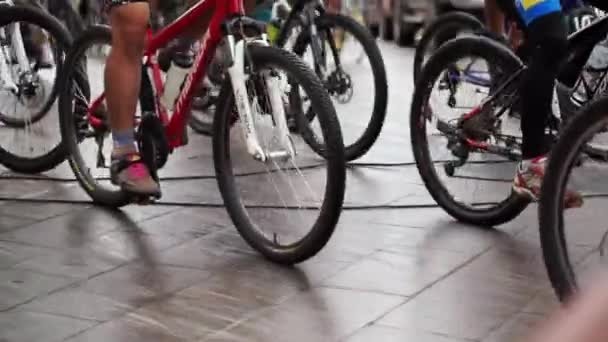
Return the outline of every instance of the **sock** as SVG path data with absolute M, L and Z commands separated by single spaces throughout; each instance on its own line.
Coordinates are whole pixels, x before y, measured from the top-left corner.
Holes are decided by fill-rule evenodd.
M 135 142 L 133 129 L 130 128 L 125 130 L 120 130 L 112 132 L 113 146 L 112 157 L 115 158 L 128 154 L 137 152 L 137 148 Z

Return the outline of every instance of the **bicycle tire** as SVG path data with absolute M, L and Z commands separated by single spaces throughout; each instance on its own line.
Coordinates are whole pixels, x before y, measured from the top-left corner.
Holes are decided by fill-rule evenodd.
M 566 301 L 578 292 L 578 283 L 569 256 L 564 232 L 563 215 L 563 201 L 569 174 L 578 161 L 577 157 L 585 147 L 590 134 L 595 133 L 599 130 L 598 126 L 604 127 L 607 123 L 606 110 L 608 106 L 608 98 L 605 97 L 591 103 L 572 119 L 560 134 L 560 138 L 554 146 L 544 176 L 538 210 L 540 239 L 544 262 L 550 281 L 557 296 L 562 301 Z
M 487 209 L 473 210 L 458 202 L 450 196 L 449 191 L 444 187 L 435 170 L 433 162 L 429 154 L 429 148 L 426 133 L 427 121 L 426 107 L 435 82 L 446 68 L 461 56 L 478 56 L 486 60 L 496 61 L 507 70 L 512 70 L 513 74 L 522 67 L 520 60 L 508 49 L 496 42 L 487 38 L 479 36 L 471 36 L 456 39 L 446 43 L 429 59 L 421 74 L 414 92 L 410 115 L 410 130 L 412 147 L 418 171 L 426 187 L 437 204 L 453 217 L 459 221 L 483 227 L 491 227 L 508 222 L 516 217 L 526 208 L 529 203 L 513 193 L 503 201 Z
M 52 35 L 62 50 L 66 51 L 70 48 L 72 41 L 71 35 L 61 24 L 58 20 L 43 10 L 25 6 L 0 7 L 0 26 L 5 26 L 14 22 L 27 22 L 42 28 Z M 59 164 L 65 160 L 67 152 L 62 141 L 47 153 L 41 156 L 33 158 L 28 158 L 16 155 L 0 147 L 0 163 L 10 169 L 18 172 L 27 173 L 37 173 L 47 171 L 54 168 Z M 40 120 L 48 111 L 56 99 L 58 83 L 60 73 L 62 68 L 60 63 L 58 63 L 56 76 L 54 85 L 48 100 L 39 114 L 31 119 L 32 123 Z M 19 125 L 14 126 L 7 122 L 8 127 L 19 127 Z
M 371 67 L 374 79 L 374 103 L 370 119 L 362 135 L 353 142 L 345 147 L 347 161 L 352 161 L 360 158 L 368 152 L 377 140 L 382 130 L 386 116 L 388 101 L 388 84 L 385 66 L 383 58 L 375 39 L 367 29 L 352 18 L 342 15 L 325 13 L 316 18 L 316 24 L 319 32 L 324 32 L 324 30 L 334 28 L 339 28 L 352 35 L 361 45 L 370 62 Z M 303 32 L 297 39 L 293 52 L 302 57 L 310 43 L 308 32 Z M 316 139 L 306 139 L 307 142 L 317 153 L 321 153 L 322 147 Z M 310 137 L 315 135 L 309 131 L 308 134 L 303 134 L 303 137 Z M 314 119 L 314 115 L 307 115 L 309 120 Z M 301 129 L 305 129 L 309 125 L 305 125 Z M 295 21 L 292 21 L 295 25 L 299 24 Z M 290 30 L 296 26 L 285 29 Z
M 89 47 L 97 43 L 111 44 L 111 32 L 109 26 L 97 25 L 93 25 L 86 29 L 83 33 L 74 43 L 72 48 L 68 54 L 64 66 L 64 71 L 60 78 L 59 99 L 59 106 L 60 124 L 62 139 L 66 147 L 68 154 L 67 160 L 76 178 L 81 186 L 96 204 L 108 207 L 115 208 L 121 207 L 131 203 L 131 196 L 119 190 L 115 191 L 106 190 L 98 186 L 96 181 L 90 173 L 78 147 L 80 143 L 77 135 L 76 126 L 77 119 L 74 114 L 73 105 L 73 76 L 82 66 L 82 58 Z
M 282 248 L 263 237 L 251 221 L 236 188 L 230 155 L 230 127 L 234 97 L 230 81 L 226 80 L 222 88 L 218 110 L 214 118 L 213 152 L 217 181 L 226 208 L 240 235 L 255 249 L 268 259 L 276 263 L 289 265 L 301 262 L 315 255 L 326 245 L 333 233 L 341 213 L 345 189 L 345 157 L 339 122 L 329 96 L 315 74 L 295 55 L 279 48 L 251 45 L 247 48 L 255 66 L 266 65 L 279 66 L 282 70 L 290 72 L 300 86 L 306 90 L 314 100 L 313 104 L 318 112 L 324 135 L 326 139 L 327 180 L 325 195 L 319 216 L 310 232 L 298 242 Z
M 418 80 L 422 69 L 424 65 L 425 54 L 430 47 L 431 43 L 436 42 L 438 37 L 442 37 L 441 34 L 447 31 L 458 32 L 463 29 L 470 29 L 473 31 L 479 30 L 484 27 L 483 23 L 471 14 L 464 12 L 455 12 L 442 15 L 438 17 L 425 29 L 423 34 L 415 51 L 413 66 L 414 83 Z M 445 40 L 439 40 L 436 45 L 439 47 L 445 43 Z
M 46 114 L 54 102 L 56 95 L 55 87 L 54 87 L 51 94 L 45 104 L 40 110 L 27 121 L 22 119 L 17 119 L 0 113 L 0 122 L 1 122 L 8 126 L 18 128 L 23 128 L 29 123 L 35 123 L 42 119 Z M 49 14 L 48 11 L 39 4 L 34 5 L 34 4 L 25 3 L 21 5 L 8 6 L 8 5 L 2 7 L 2 9 L 17 8 L 30 8 L 41 13 L 45 13 L 54 19 L 57 19 Z M 66 32 L 71 42 L 71 36 L 68 30 L 65 30 L 59 35 L 64 36 Z M 55 79 L 56 79 L 60 72 L 60 64 L 58 62 Z M 24 45 L 27 52 L 28 46 L 27 41 L 24 38 Z M 54 52 L 57 57 L 59 52 L 56 47 Z M 11 24 L 11 21 L 7 22 Z M 59 34 L 56 31 L 55 34 Z M 62 24 L 58 21 L 60 25 Z

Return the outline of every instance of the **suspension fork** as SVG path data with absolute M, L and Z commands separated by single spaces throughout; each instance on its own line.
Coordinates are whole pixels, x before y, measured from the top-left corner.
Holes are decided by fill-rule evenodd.
M 2 83 L 2 89 L 10 90 L 14 93 L 18 93 L 18 88 L 13 79 L 10 67 L 11 62 L 12 64 L 10 50 L 7 45 L 6 34 L 6 29 L 0 29 L 0 42 L 1 46 L 0 57 L 0 80 Z
M 263 77 L 268 93 L 274 122 L 278 130 L 280 142 L 285 151 L 264 151 L 261 146 L 255 129 L 253 114 L 247 91 L 246 82 L 248 77 L 245 73 L 245 62 L 249 57 L 249 65 L 251 69 L 253 65 L 246 50 L 246 42 L 244 39 L 235 43 L 234 35 L 227 35 L 228 46 L 231 52 L 231 66 L 228 70 L 231 80 L 240 119 L 241 119 L 243 132 L 247 146 L 248 153 L 256 159 L 264 162 L 271 158 L 295 157 L 295 148 L 291 139 L 289 130 L 279 82 L 276 77 Z M 256 39 L 255 44 L 259 44 L 265 46 L 270 46 L 266 34 L 262 34 L 261 39 Z
M 305 20 L 308 26 L 311 48 L 313 56 L 315 71 L 320 78 L 323 78 L 325 74 L 325 56 L 321 42 L 319 38 L 319 32 L 318 28 L 316 24 L 315 16 L 316 6 L 308 5 L 304 10 L 304 14 Z M 319 10 L 323 10 L 320 7 Z
M 13 24 L 11 32 L 11 45 L 15 52 L 15 55 L 21 72 L 29 71 L 30 67 L 28 58 L 25 50 L 24 43 L 19 24 Z
M 24 43 L 19 24 L 17 23 L 11 25 L 11 45 L 15 52 L 15 56 L 19 65 L 21 71 L 29 71 L 29 60 L 25 50 Z M 5 0 L 1 2 L 12 7 L 14 4 L 12 0 Z M 6 30 L 2 28 L 2 38 L 6 38 Z M 10 53 L 5 57 L 10 58 Z
M 246 45 L 244 38 L 235 43 L 235 37 L 231 34 L 227 34 L 227 39 L 231 62 L 228 71 L 230 77 L 238 113 L 243 131 L 248 153 L 255 159 L 264 162 L 268 159 L 261 146 L 257 137 L 251 106 L 249 101 L 246 83 L 248 77 L 245 73 Z

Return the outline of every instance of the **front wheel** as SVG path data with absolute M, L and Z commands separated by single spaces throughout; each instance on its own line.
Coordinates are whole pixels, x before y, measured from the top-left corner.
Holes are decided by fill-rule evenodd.
M 240 234 L 254 248 L 271 261 L 283 264 L 292 264 L 302 262 L 315 255 L 324 247 L 332 235 L 341 213 L 345 190 L 345 159 L 341 132 L 335 111 L 326 92 L 312 71 L 305 66 L 295 55 L 277 48 L 250 45 L 248 49 L 254 73 L 247 76 L 246 86 L 252 109 L 253 122 L 239 122 L 231 129 L 234 118 L 235 99 L 230 80 L 225 80 L 214 119 L 213 152 L 217 181 L 227 210 Z M 320 121 L 325 145 L 324 158 L 319 158 L 297 134 L 289 136 L 290 143 L 285 144 L 285 132 L 277 126 L 272 114 L 272 106 L 269 101 L 270 95 L 267 85 L 269 81 L 276 82 L 284 87 L 280 95 L 284 101 L 298 100 L 302 97 L 288 97 L 292 86 L 312 99 L 312 105 Z M 248 129 L 255 128 L 257 139 L 268 159 L 264 162 L 255 159 L 247 151 L 241 130 L 241 124 L 246 124 Z M 301 108 L 300 103 L 285 103 L 285 107 Z M 296 150 L 295 156 L 289 152 L 289 145 Z M 304 114 L 300 111 L 297 115 L 301 118 Z
M 363 26 L 351 18 L 343 15 L 324 14 L 316 18 L 316 23 L 319 34 L 316 38 L 321 41 L 321 54 L 314 54 L 310 33 L 305 29 L 300 32 L 293 47 L 293 52 L 302 57 L 314 68 L 333 100 L 338 112 L 343 129 L 347 161 L 359 159 L 368 152 L 377 140 L 380 134 L 385 120 L 388 101 L 388 84 L 385 66 L 379 47 L 370 32 Z M 311 137 L 306 141 L 317 151 L 323 150 L 320 141 L 314 138 L 316 134 L 315 112 L 308 107 L 307 116 L 312 123 L 299 127 L 305 137 Z M 285 29 L 297 32 L 296 27 Z
M 0 51 L 2 63 L 6 68 L 0 80 L 0 163 L 12 170 L 25 173 L 37 173 L 52 169 L 65 159 L 66 151 L 60 136 L 55 104 L 57 89 L 57 81 L 60 74 L 65 53 L 70 48 L 72 41 L 70 34 L 56 19 L 40 9 L 26 6 L 2 6 L 0 10 L 0 38 L 5 44 Z M 17 57 L 20 50 L 24 50 L 26 59 L 25 63 L 30 68 L 22 69 Z M 20 32 L 22 40 L 17 39 Z M 78 81 L 84 81 L 81 76 Z
M 604 221 L 606 206 L 606 191 L 607 161 L 602 158 L 598 159 L 590 158 L 587 152 L 589 143 L 607 142 L 608 134 L 605 129 L 608 125 L 608 98 L 601 98 L 591 104 L 573 118 L 562 132 L 558 141 L 553 148 L 545 173 L 538 210 L 541 245 L 545 264 L 551 283 L 559 299 L 563 301 L 568 300 L 581 289 L 591 284 L 605 269 L 607 261 L 608 235 Z M 564 196 L 567 189 L 575 190 L 583 194 L 585 202 L 581 208 L 564 210 Z

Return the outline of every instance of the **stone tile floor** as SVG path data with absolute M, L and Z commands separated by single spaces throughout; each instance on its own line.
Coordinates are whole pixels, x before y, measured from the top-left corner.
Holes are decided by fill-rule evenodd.
M 87 203 L 73 204 L 0 201 L 0 341 L 12 342 L 97 341 L 338 341 L 500 342 L 515 341 L 557 306 L 544 272 L 537 235 L 536 208 L 531 206 L 517 220 L 491 231 L 456 223 L 439 208 L 355 210 L 352 206 L 386 204 L 434 204 L 412 165 L 387 168 L 356 167 L 349 170 L 347 205 L 337 230 L 329 244 L 316 258 L 292 268 L 279 267 L 264 260 L 240 238 L 224 209 L 154 205 L 145 207 L 131 206 L 121 211 L 108 211 Z M 410 75 L 412 51 L 382 44 L 390 80 L 390 104 L 386 127 L 379 142 L 362 161 L 367 162 L 412 162 L 406 111 L 412 91 Z M 0 180 L 0 197 L 88 200 L 83 191 L 74 182 L 20 181 Z M 169 201 L 221 202 L 215 182 L 195 181 L 166 183 Z M 175 166 L 164 175 L 213 174 L 208 146 L 202 150 L 189 149 L 178 156 Z M 71 176 L 66 165 L 62 165 L 49 176 Z M 352 121 L 343 121 L 346 130 Z

